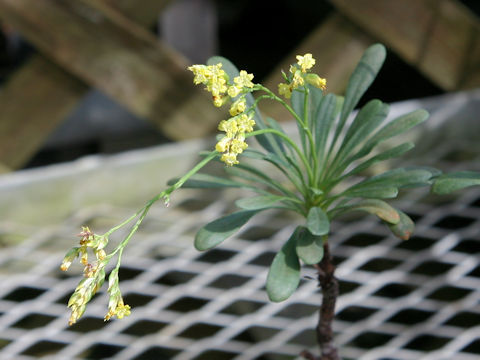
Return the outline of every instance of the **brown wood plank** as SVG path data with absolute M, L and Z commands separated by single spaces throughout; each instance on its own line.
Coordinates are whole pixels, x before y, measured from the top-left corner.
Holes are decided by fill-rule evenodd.
M 478 46 L 480 30 L 478 19 L 467 9 L 456 0 L 357 0 L 353 1 L 343 0 L 331 0 L 338 10 L 368 32 L 393 49 L 405 60 L 415 66 L 440 87 L 446 90 L 454 90 L 465 87 L 468 82 L 468 87 L 474 86 L 468 79 L 473 77 L 467 72 L 466 64 L 479 63 L 478 52 L 471 52 Z M 469 67 L 467 71 L 474 71 Z
M 81 0 L 70 2 L 50 0 L 0 0 L 0 16 L 15 27 L 41 51 L 70 72 L 92 86 L 96 87 L 124 105 L 137 115 L 153 121 L 161 126 L 170 121 L 171 116 L 190 99 L 197 96 L 203 97 L 208 105 L 208 95 L 201 88 L 192 86 L 192 75 L 186 70 L 187 62 L 181 56 L 164 46 L 148 32 L 118 14 L 101 12 L 98 1 Z M 193 131 L 176 131 L 174 126 L 166 128 L 167 135 L 177 139 L 204 135 L 212 130 L 218 120 L 219 112 L 213 109 L 207 111 L 212 116 L 207 116 L 199 127 L 196 118 L 178 117 L 177 121 L 187 121 L 187 124 L 178 124 Z
M 327 92 L 342 94 L 346 87 L 348 80 L 358 61 L 367 47 L 376 41 L 363 32 L 349 20 L 338 14 L 333 14 L 313 31 L 295 50 L 294 52 L 288 55 L 270 75 L 265 83 L 272 90 L 277 91 L 278 84 L 283 81 L 281 74 L 282 69 L 287 72 L 291 64 L 296 62 L 295 56 L 299 54 L 311 53 L 316 60 L 314 72 L 327 79 Z M 263 112 L 279 121 L 291 119 L 291 116 L 280 106 L 276 103 L 270 102 L 263 102 L 260 106 Z
M 3 170 L 17 168 L 24 164 L 41 145 L 49 134 L 73 108 L 87 89 L 85 85 L 42 57 L 36 57 L 16 72 L 14 76 L 2 89 L 0 93 L 0 163 L 3 163 Z
M 54 63 L 41 55 L 36 55 L 14 74 L 2 88 L 0 95 L 0 154 L 0 173 L 16 169 L 24 165 L 41 146 L 50 133 L 71 111 L 88 90 L 88 86 L 71 75 L 65 72 Z M 171 1 L 145 0 L 140 7 L 136 0 L 102 0 L 124 14 L 132 20 L 147 27 L 151 26 L 156 22 L 158 15 Z
M 175 0 L 140 0 L 142 1 L 134 0 L 102 0 L 98 2 L 100 6 L 103 3 L 108 5 L 111 8 L 115 9 L 130 20 L 146 28 L 152 27 L 157 21 L 160 13 L 168 7 Z

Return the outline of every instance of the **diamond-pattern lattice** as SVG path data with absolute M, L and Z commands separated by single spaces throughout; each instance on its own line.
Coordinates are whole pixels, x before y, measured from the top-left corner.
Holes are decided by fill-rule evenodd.
M 201 253 L 193 249 L 192 240 L 196 230 L 203 224 L 230 210 L 229 193 L 184 191 L 174 197 L 171 207 L 155 206 L 125 252 L 120 273 L 121 286 L 126 302 L 132 306 L 132 315 L 122 320 L 103 322 L 107 304 L 106 287 L 91 301 L 83 318 L 75 326 L 68 327 L 67 300 L 80 279 L 82 268 L 77 264 L 64 274 L 58 269 L 63 255 L 79 238 L 74 237 L 82 225 L 89 225 L 100 234 L 130 215 L 138 206 L 100 204 L 75 209 L 62 222 L 41 226 L 0 218 L 0 359 L 93 359 L 258 360 L 294 359 L 305 347 L 317 353 L 314 330 L 320 298 L 313 268 L 305 268 L 299 290 L 287 301 L 277 304 L 268 302 L 264 289 L 268 267 L 275 254 L 295 226 L 288 214 L 277 212 L 266 212 L 256 217 L 236 236 L 212 251 Z M 335 323 L 336 339 L 345 360 L 380 360 L 471 360 L 480 358 L 480 189 L 472 189 L 446 198 L 433 197 L 419 190 L 401 198 L 397 204 L 417 222 L 416 234 L 408 241 L 397 240 L 379 221 L 369 217 L 359 222 L 346 218 L 333 224 L 331 240 L 341 290 Z M 480 153 L 465 142 L 449 142 L 437 147 L 433 163 L 445 169 L 466 168 L 479 171 Z M 32 205 L 40 212 L 46 204 L 37 204 L 32 196 Z M 120 240 L 114 236 L 112 242 Z

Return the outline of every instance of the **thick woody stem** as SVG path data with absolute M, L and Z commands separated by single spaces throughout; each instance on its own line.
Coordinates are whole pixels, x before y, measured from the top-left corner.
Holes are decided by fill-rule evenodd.
M 317 339 L 321 352 L 321 357 L 316 357 L 306 350 L 299 354 L 308 360 L 340 360 L 337 349 L 333 341 L 333 332 L 332 325 L 334 317 L 336 300 L 339 294 L 339 288 L 337 279 L 334 276 L 335 267 L 333 263 L 333 259 L 330 252 L 328 243 L 324 242 L 324 256 L 321 262 L 314 266 L 316 267 L 318 274 L 319 285 L 322 290 L 322 301 L 318 323 L 316 329 Z
M 328 242 L 324 242 L 324 256 L 321 262 L 315 266 L 318 272 L 318 280 L 322 290 L 322 301 L 318 323 L 316 328 L 317 340 L 321 350 L 321 355 L 320 360 L 340 360 L 337 349 L 333 340 L 333 332 L 332 325 L 334 317 L 336 300 L 339 294 L 339 287 L 337 279 L 334 276 L 335 266 L 329 248 Z

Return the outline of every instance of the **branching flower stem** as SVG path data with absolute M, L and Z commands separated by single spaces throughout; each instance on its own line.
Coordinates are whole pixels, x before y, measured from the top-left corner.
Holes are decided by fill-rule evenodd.
M 109 235 L 139 216 L 138 220 L 135 223 L 129 233 L 110 255 L 106 258 L 110 258 L 119 252 L 117 263 L 117 269 L 120 265 L 121 255 L 123 250 L 137 230 L 147 214 L 152 205 L 162 198 L 168 206 L 170 195 L 184 184 L 187 180 L 201 169 L 214 158 L 218 156 L 218 151 L 212 151 L 204 158 L 174 184 L 154 197 L 140 210 L 135 214 L 120 224 L 108 231 L 105 235 Z
M 315 186 L 316 184 L 315 174 L 317 173 L 317 167 L 318 162 L 313 135 L 308 125 L 309 120 L 308 119 L 308 87 L 304 86 L 305 92 L 304 109 L 305 119 L 302 119 L 288 103 L 274 93 L 269 89 L 257 83 L 255 87 L 267 93 L 269 98 L 282 104 L 285 108 L 294 118 L 304 131 L 308 138 L 309 144 L 311 149 L 310 153 L 312 157 L 313 171 L 305 156 L 303 156 L 302 161 L 305 165 L 307 169 L 310 183 L 310 185 Z M 302 152 L 296 147 L 295 151 L 299 154 L 302 153 L 302 156 L 306 151 Z M 285 136 L 282 137 L 290 143 L 286 138 Z M 265 96 L 260 97 L 265 99 Z

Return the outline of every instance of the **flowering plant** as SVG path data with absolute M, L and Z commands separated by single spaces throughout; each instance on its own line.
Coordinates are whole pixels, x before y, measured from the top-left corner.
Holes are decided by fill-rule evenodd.
M 188 68 L 194 75 L 194 83 L 204 85 L 206 90 L 211 93 L 213 103 L 217 108 L 230 103 L 230 118 L 220 122 L 218 128 L 221 132 L 214 150 L 204 154 L 203 159 L 181 178 L 171 181 L 168 188 L 156 196 L 135 214 L 103 235 L 96 235 L 86 228 L 80 233 L 80 246 L 72 248 L 66 255 L 61 267 L 65 271 L 76 257 L 80 257 L 85 269 L 85 278 L 80 281 L 68 304 L 72 311 L 69 324 L 75 323 L 84 312 L 88 302 L 105 281 L 105 267 L 113 257 L 117 256 L 117 262 L 109 277 L 108 293 L 110 300 L 105 321 L 114 316 L 120 318 L 130 314 L 130 307 L 123 302 L 118 282 L 118 272 L 123 251 L 153 204 L 161 199 L 168 205 L 171 193 L 181 187 L 200 188 L 245 188 L 257 195 L 235 201 L 239 210 L 206 224 L 196 234 L 194 245 L 199 250 L 209 250 L 230 237 L 259 212 L 274 208 L 295 212 L 304 220 L 285 242 L 271 264 L 267 278 L 266 288 L 270 300 L 278 302 L 287 299 L 299 285 L 301 263 L 314 266 L 318 272 L 318 280 L 323 293 L 319 323 L 317 329 L 323 359 L 338 359 L 331 327 L 338 290 L 328 239 L 331 221 L 347 213 L 360 211 L 375 215 L 388 226 L 395 236 L 408 240 L 414 229 L 414 222 L 403 212 L 385 201 L 397 197 L 400 189 L 432 185 L 432 192 L 442 194 L 480 183 L 480 173 L 462 172 L 443 174 L 439 170 L 428 167 L 402 167 L 369 177 L 364 175 L 366 170 L 379 162 L 398 157 L 410 150 L 415 145 L 408 141 L 379 152 L 378 145 L 409 130 L 427 119 L 428 113 L 423 110 L 416 110 L 385 123 L 390 106 L 378 100 L 370 100 L 351 118 L 352 112 L 382 66 L 386 53 L 383 45 L 377 44 L 367 49 L 351 77 L 344 97 L 325 93 L 327 81 L 311 71 L 316 63 L 311 54 L 299 55 L 296 63 L 290 66 L 288 73 L 283 73 L 284 82 L 278 85 L 278 94 L 258 83 L 253 82 L 254 75 L 239 70 L 225 58 L 217 57 L 210 59 L 207 65 L 194 65 Z M 264 100 L 272 100 L 281 104 L 296 121 L 299 141 L 293 140 L 274 119 L 262 117 L 257 106 Z M 104 250 L 112 233 L 136 219 L 128 234 L 109 255 Z M 197 173 L 204 165 L 216 159 L 224 163 L 228 177 Z M 265 161 L 277 169 L 279 174 L 270 175 L 261 170 Z M 250 149 L 246 141 L 254 136 L 262 148 Z M 93 251 L 95 258 L 93 264 L 88 261 L 87 251 Z M 313 355 L 305 351 L 304 357 L 314 359 Z M 239 155 L 250 160 L 240 162 Z

